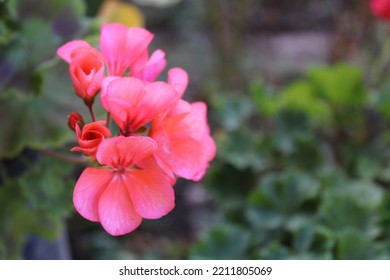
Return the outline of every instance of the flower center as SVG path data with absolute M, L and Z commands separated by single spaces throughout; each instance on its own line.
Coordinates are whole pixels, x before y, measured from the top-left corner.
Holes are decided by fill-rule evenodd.
M 119 165 L 121 166 L 117 166 L 114 170 L 115 173 L 124 174 L 127 172 L 127 168 L 125 166 Z

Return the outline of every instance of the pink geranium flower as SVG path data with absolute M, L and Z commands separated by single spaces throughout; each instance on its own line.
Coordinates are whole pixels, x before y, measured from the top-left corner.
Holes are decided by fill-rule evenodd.
M 147 49 L 153 38 L 153 34 L 143 28 L 136 27 L 132 28 L 128 28 L 121 24 L 113 23 L 111 24 L 103 24 L 101 29 L 100 46 L 101 52 L 108 69 L 108 76 L 123 76 L 128 69 L 139 60 L 143 63 L 148 63 Z M 80 40 L 76 40 L 66 43 L 57 50 L 57 54 L 68 63 L 71 64 L 72 60 L 72 53 L 78 53 L 81 48 L 95 49 L 86 42 L 87 41 Z M 164 58 L 160 59 L 161 51 L 158 51 L 155 56 L 152 56 L 148 65 L 155 64 L 156 59 L 160 61 L 159 64 L 163 63 Z M 141 63 L 138 62 L 139 68 Z M 142 68 L 145 68 L 143 64 Z
M 209 162 L 215 157 L 216 151 L 216 146 L 214 141 L 210 135 L 210 130 L 207 121 L 207 109 L 206 104 L 202 102 L 198 102 L 191 104 L 181 99 L 176 106 L 166 115 L 154 121 L 149 135 L 158 143 L 158 149 L 154 155 L 161 168 L 171 176 L 173 173 L 181 177 L 195 181 L 199 181 L 204 175 L 206 170 L 209 166 Z
M 68 126 L 76 132 L 78 146 L 70 149 L 91 157 L 95 167 L 86 168 L 79 178 L 74 189 L 73 200 L 76 210 L 86 219 L 101 223 L 104 229 L 111 235 L 121 235 L 131 232 L 139 226 L 143 218 L 152 219 L 160 218 L 173 209 L 174 205 L 173 185 L 178 177 L 198 181 L 203 177 L 210 161 L 215 157 L 216 147 L 207 122 L 207 108 L 204 102 L 189 103 L 181 99 L 188 84 L 188 73 L 179 67 L 168 70 L 168 82 L 155 82 L 167 64 L 163 50 L 156 50 L 149 56 L 148 47 L 153 37 L 150 32 L 142 28 L 129 28 L 115 23 L 102 25 L 100 43 L 100 52 L 82 40 L 71 41 L 58 49 L 57 54 L 69 64 L 69 71 L 75 91 L 84 100 L 92 119 L 92 123 L 85 123 L 81 115 L 75 112 L 68 117 Z M 99 91 L 101 104 L 107 112 L 107 121 L 96 121 L 93 105 L 94 98 Z M 109 128 L 111 118 L 119 127 L 118 136 L 112 137 Z M 105 65 L 108 75 L 104 77 Z
M 160 218 L 172 210 L 174 206 L 174 194 L 170 178 L 157 167 L 153 168 L 141 168 L 137 165 L 148 159 L 157 149 L 157 145 L 152 138 L 140 136 L 133 136 L 127 137 L 119 136 L 103 140 L 98 149 L 96 156 L 99 163 L 109 168 L 86 168 L 76 183 L 73 198 L 74 204 L 78 212 L 86 219 L 101 223 L 105 230 L 112 235 L 121 235 L 129 233 L 139 226 L 143 218 L 152 219 Z
M 166 83 L 162 82 L 145 83 L 138 79 L 130 77 L 124 77 L 120 78 L 108 78 L 107 82 L 103 82 L 103 88 L 101 96 L 101 102 L 103 106 L 110 114 L 119 127 L 122 134 L 126 136 L 135 133 L 140 128 L 168 110 L 176 104 L 178 100 L 178 94 L 173 87 Z
M 112 24 L 103 24 L 101 31 L 100 44 L 100 48 L 107 63 L 109 76 L 122 76 L 129 67 L 131 67 L 140 56 L 148 47 L 153 38 L 153 34 L 143 28 L 133 27 L 135 28 L 128 28 L 121 24 L 114 23 Z

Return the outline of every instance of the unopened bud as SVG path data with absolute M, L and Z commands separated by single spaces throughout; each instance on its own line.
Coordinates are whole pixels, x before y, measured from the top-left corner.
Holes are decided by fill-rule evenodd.
M 75 112 L 72 112 L 68 117 L 68 124 L 69 128 L 75 131 L 75 127 L 77 123 L 81 129 L 84 125 L 84 121 L 83 118 L 79 113 Z

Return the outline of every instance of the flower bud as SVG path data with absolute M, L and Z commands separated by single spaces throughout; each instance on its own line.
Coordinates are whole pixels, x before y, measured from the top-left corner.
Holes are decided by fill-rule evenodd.
M 79 113 L 75 112 L 74 112 L 69 115 L 68 116 L 68 124 L 69 128 L 75 131 L 75 127 L 77 123 L 78 125 L 78 126 L 82 127 L 84 126 L 84 122 L 83 118 Z
M 105 121 L 98 121 L 89 123 L 81 127 L 78 125 L 75 126 L 76 135 L 79 146 L 71 149 L 71 151 L 76 152 L 80 152 L 84 153 L 84 155 L 88 156 L 92 156 L 92 160 L 95 160 L 96 154 L 98 147 L 105 137 L 111 137 L 111 132 L 105 125 Z

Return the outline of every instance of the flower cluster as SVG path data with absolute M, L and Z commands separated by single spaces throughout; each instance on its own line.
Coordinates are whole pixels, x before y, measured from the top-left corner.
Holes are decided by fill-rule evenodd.
M 148 47 L 154 35 L 142 28 L 128 28 L 120 24 L 104 24 L 101 29 L 100 52 L 85 41 L 77 40 L 69 42 L 59 48 L 57 54 L 69 64 L 69 72 L 75 92 L 84 102 L 91 114 L 92 122 L 86 123 L 80 114 L 74 112 L 69 116 L 68 124 L 76 133 L 78 146 L 71 149 L 90 157 L 95 167 L 87 167 L 80 176 L 74 189 L 73 200 L 76 209 L 84 218 L 101 223 L 104 229 L 111 235 L 121 235 L 131 232 L 139 226 L 143 218 L 152 219 L 160 218 L 172 210 L 175 204 L 173 187 L 177 177 L 198 181 L 202 178 L 216 152 L 215 143 L 211 136 L 207 118 L 207 108 L 204 102 L 189 103 L 182 98 L 188 83 L 188 74 L 182 68 L 173 68 L 168 71 L 168 82 L 155 81 L 166 66 L 165 53 L 161 50 L 156 50 L 149 56 Z M 93 108 L 95 99 L 99 92 L 102 107 L 107 111 L 107 120 L 96 120 Z M 115 137 L 110 130 L 110 118 L 116 124 L 118 132 Z

